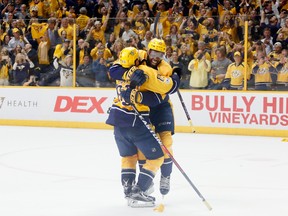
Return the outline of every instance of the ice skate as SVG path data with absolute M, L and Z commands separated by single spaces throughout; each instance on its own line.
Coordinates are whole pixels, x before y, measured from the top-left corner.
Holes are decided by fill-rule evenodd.
M 132 189 L 135 184 L 135 182 L 132 183 L 132 184 L 127 181 L 125 181 L 123 182 L 124 196 L 127 200 L 131 194 Z
M 152 194 L 154 191 L 154 183 L 152 182 L 148 189 L 145 191 L 145 194 L 148 195 Z
M 137 185 L 133 187 L 130 195 L 128 199 L 128 204 L 130 207 L 137 208 L 150 207 L 154 207 L 155 205 L 155 198 L 151 196 L 149 196 L 144 192 L 140 189 L 138 185 Z
M 167 195 L 169 193 L 170 189 L 170 176 L 165 177 L 161 175 L 160 184 L 160 193 L 163 195 Z

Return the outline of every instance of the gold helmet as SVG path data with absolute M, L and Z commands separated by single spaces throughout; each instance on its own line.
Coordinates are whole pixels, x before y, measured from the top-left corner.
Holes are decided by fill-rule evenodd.
M 125 68 L 130 68 L 130 67 L 135 65 L 136 64 L 136 60 L 139 59 L 139 55 L 138 50 L 134 47 L 126 47 L 120 52 L 119 59 L 121 66 Z
M 166 45 L 164 41 L 165 40 L 155 38 L 151 40 L 148 45 L 148 52 L 151 49 L 157 51 L 164 53 L 165 53 L 166 49 Z

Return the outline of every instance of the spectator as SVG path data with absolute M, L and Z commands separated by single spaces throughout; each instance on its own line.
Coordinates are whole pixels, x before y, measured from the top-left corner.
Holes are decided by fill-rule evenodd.
M 19 45 L 22 49 L 24 46 L 25 45 L 23 40 L 21 36 L 20 37 L 20 33 L 19 29 L 15 28 L 13 28 L 12 33 L 13 31 L 13 36 L 9 42 L 8 45 L 8 50 L 11 51 L 15 50 L 16 46 Z
M 61 60 L 57 66 L 56 64 L 56 69 L 48 72 L 42 76 L 41 80 L 39 81 L 39 85 L 42 86 L 53 86 L 68 87 L 73 85 L 73 72 L 72 55 L 66 55 L 62 62 Z
M 170 63 L 172 60 L 172 56 L 173 48 L 170 46 L 166 46 L 166 50 L 165 54 L 163 58 L 163 60 L 170 64 Z
M 189 62 L 191 61 L 193 57 L 191 53 L 190 55 L 190 51 L 186 44 L 182 44 L 180 48 L 180 52 L 179 59 L 178 57 L 180 63 L 183 65 L 182 70 L 182 78 L 180 84 L 180 88 L 184 89 L 188 89 L 189 87 L 190 76 L 191 74 L 189 70 L 188 69 Z
M 39 0 L 33 0 L 29 3 L 30 13 L 31 17 L 36 17 L 42 19 L 44 16 L 44 2 Z
M 209 52 L 211 51 L 208 49 L 207 50 L 207 45 L 206 43 L 202 41 L 198 41 L 198 45 L 197 46 L 199 51 L 200 49 L 205 56 L 205 59 L 209 60 L 211 63 L 211 56 Z
M 10 40 L 10 36 L 7 34 L 6 34 L 3 39 L 3 43 L 2 41 L 1 46 L 2 48 L 6 48 L 8 51 L 9 46 L 8 45 Z
M 191 35 L 191 36 L 194 40 L 198 40 L 200 36 L 197 30 L 197 21 L 195 19 L 191 18 L 183 18 L 182 22 L 179 28 L 179 30 L 180 34 L 184 35 L 184 37 L 187 35 Z
M 37 76 L 39 79 L 40 77 L 40 69 L 38 60 L 37 51 L 34 49 L 33 48 L 31 44 L 25 44 L 25 46 L 23 50 L 22 49 L 22 53 L 26 56 L 27 60 L 29 59 L 29 60 L 34 63 L 32 64 L 35 66 L 31 67 L 30 68 L 30 74 Z
M 149 30 L 147 31 L 146 31 L 145 35 L 144 40 L 141 41 L 141 44 L 145 47 L 142 47 L 146 50 L 148 50 L 148 44 L 152 39 L 153 33 Z
M 3 56 L 2 55 L 2 51 L 0 54 L 0 86 L 9 86 L 9 70 L 11 69 L 11 65 L 8 59 Z
M 272 64 L 269 60 L 264 54 L 259 52 L 257 56 L 257 60 L 255 64 L 254 64 L 252 68 L 252 72 L 255 76 L 255 90 L 271 90 L 272 82 L 271 74 L 274 73 L 275 75 L 276 71 L 276 70 Z
M 273 50 L 268 54 L 269 59 L 274 65 L 277 62 L 279 62 L 281 56 L 282 50 L 282 44 L 280 42 L 276 42 L 273 46 Z
M 109 49 L 111 52 L 111 48 L 115 41 L 116 41 L 116 37 L 114 32 L 110 34 L 108 42 L 105 44 L 105 47 Z
M 273 37 L 271 36 L 271 32 L 270 28 L 268 28 L 266 27 L 263 32 L 263 36 L 264 36 L 262 40 L 261 38 L 261 42 L 265 45 L 265 49 L 267 55 L 268 54 L 272 51 L 273 47 Z
M 81 31 L 86 27 L 88 23 L 90 18 L 87 15 L 87 9 L 85 7 L 81 7 L 79 13 L 80 11 L 80 15 L 76 18 L 76 23 L 79 27 L 80 32 Z
M 69 25 L 68 17 L 66 17 L 62 19 L 61 22 L 61 26 L 58 30 L 59 35 L 62 35 L 63 31 L 65 31 L 67 35 L 66 36 L 67 39 L 72 40 L 73 38 L 73 27 Z
M 124 29 L 125 29 L 123 33 L 121 38 L 126 42 L 132 37 L 130 36 L 137 36 L 137 35 L 131 28 L 131 23 L 128 21 L 126 21 L 124 25 Z
M 283 32 L 279 32 L 279 33 L 276 39 L 276 42 L 280 42 L 283 49 L 287 49 L 288 47 L 288 38 L 287 36 L 286 40 Z
M 79 39 L 78 42 L 78 46 L 76 50 L 76 65 L 79 66 L 79 64 L 84 64 L 84 56 L 89 55 L 90 51 L 91 51 L 90 46 L 90 44 L 82 39 Z
M 169 34 L 171 38 L 171 44 L 173 47 L 177 47 L 178 44 L 180 39 L 181 39 L 181 35 L 179 33 L 178 26 L 176 24 L 172 24 L 170 28 L 170 30 Z
M 211 68 L 211 64 L 210 60 L 207 60 L 203 51 L 202 50 L 198 50 L 195 54 L 196 59 L 194 59 L 189 63 L 188 68 L 191 72 L 190 83 L 190 88 L 193 89 L 204 89 L 207 87 L 208 83 L 208 73 L 210 72 Z
M 242 90 L 243 88 L 244 81 L 245 75 L 245 63 L 242 62 L 243 58 L 241 53 L 237 51 L 237 52 L 234 53 L 234 58 L 235 62 L 230 64 L 227 69 L 227 70 L 224 81 L 223 80 L 222 85 L 225 89 L 236 90 Z M 250 69 L 247 64 L 246 75 L 247 80 L 251 79 L 250 78 Z
M 232 61 L 226 57 L 226 51 L 224 46 L 220 47 L 216 50 L 216 59 L 213 60 L 211 66 L 211 72 L 209 82 L 209 89 L 222 89 L 222 88 L 221 84 L 225 77 L 227 70 L 228 66 L 232 63 Z M 234 55 L 234 60 L 235 58 L 235 53 Z
M 139 12 L 134 18 L 132 22 L 133 28 L 133 30 L 141 40 L 144 39 L 145 34 L 147 30 L 149 30 L 150 25 L 148 21 L 144 19 L 145 13 L 143 12 Z
M 49 53 L 49 59 L 51 60 L 53 59 L 53 55 L 57 44 L 62 44 L 62 41 L 66 39 L 67 33 L 64 29 L 61 33 L 62 37 L 62 39 L 60 36 L 58 30 L 58 20 L 55 18 L 50 18 L 48 19 L 48 23 L 47 36 L 48 36 L 47 40 L 49 40 L 50 45 L 48 53 Z
M 18 13 L 15 14 L 15 17 L 17 17 L 17 19 L 23 19 L 27 25 L 28 23 L 28 19 L 30 18 L 29 14 L 27 10 L 27 6 L 26 4 L 22 4 L 20 7 L 20 10 L 16 12 Z
M 116 16 L 115 20 L 114 33 L 117 39 L 122 37 L 122 33 L 124 32 L 124 27 L 125 23 L 127 20 L 127 16 L 125 12 L 123 11 L 123 7 L 121 3 L 119 6 L 119 9 Z
M 37 52 L 39 66 L 41 69 L 41 73 L 46 73 L 54 69 L 50 64 L 49 51 L 50 44 L 50 40 L 47 38 L 47 34 L 43 35 L 45 36 L 40 37 L 40 40 Z
M 276 86 L 276 90 L 283 90 L 287 91 L 288 89 L 288 72 L 287 74 L 288 68 L 288 60 L 287 56 L 285 56 L 281 55 L 280 60 L 276 65 L 277 77 Z
M 111 51 L 107 48 L 106 48 L 102 42 L 98 42 L 100 43 L 97 43 L 95 47 L 91 50 L 90 54 L 93 60 L 94 61 L 99 59 L 103 57 L 106 60 L 108 60 L 113 57 L 112 56 Z
M 95 73 L 95 87 L 111 87 L 111 85 L 109 79 L 108 73 L 109 69 L 106 64 L 105 59 L 102 57 L 95 61 L 93 61 L 92 68 L 92 69 Z
M 111 10 L 111 7 L 109 7 L 108 11 L 106 16 L 103 17 L 104 21 L 103 20 L 103 25 L 100 20 L 95 21 L 94 25 L 95 26 L 91 28 L 87 36 L 87 39 L 85 40 L 89 41 L 91 37 L 94 41 L 99 41 L 99 40 L 104 44 L 106 43 L 105 34 L 105 33 L 109 19 Z
M 16 11 L 14 10 L 15 8 L 15 4 L 10 2 L 10 3 L 7 4 L 1 12 L 1 14 L 4 20 L 5 18 L 5 20 L 9 19 L 8 15 L 9 16 L 11 17 L 11 13 L 13 18 L 15 18 L 14 15 Z
M 25 55 L 21 54 L 23 53 L 19 53 L 16 55 L 15 62 L 12 67 L 12 85 L 17 86 L 21 86 L 26 82 L 28 77 L 29 77 L 29 69 L 30 67 L 29 62 L 27 62 Z
M 120 38 L 116 39 L 116 40 L 112 46 L 111 49 L 110 49 L 115 60 L 116 59 L 117 59 L 120 53 L 125 46 L 125 42 Z
M 76 81 L 78 86 L 81 87 L 94 87 L 95 85 L 95 74 L 92 70 L 92 63 L 91 58 L 89 55 L 85 55 L 84 58 L 84 62 L 77 67 L 76 74 Z
M 65 39 L 63 43 L 62 44 L 58 44 L 55 49 L 53 57 L 54 59 L 57 58 L 59 62 L 59 60 L 64 60 L 64 58 L 68 55 L 72 55 L 73 53 L 72 47 L 72 43 L 73 41 L 68 40 L 70 39 Z

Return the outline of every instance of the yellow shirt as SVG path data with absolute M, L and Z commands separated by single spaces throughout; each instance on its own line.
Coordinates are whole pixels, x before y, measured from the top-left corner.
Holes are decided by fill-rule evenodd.
M 97 60 L 99 58 L 98 54 L 98 50 L 100 50 L 96 47 L 92 49 L 90 53 L 90 54 L 93 59 L 93 61 Z M 112 55 L 111 51 L 107 48 L 105 48 L 104 51 L 103 57 L 106 61 L 107 59 L 112 57 Z
M 44 6 L 43 2 L 39 1 L 39 3 L 35 4 L 34 1 L 31 1 L 29 5 L 30 11 L 35 8 L 38 12 L 38 14 L 37 12 L 38 16 L 43 17 L 44 13 Z
M 9 69 L 8 65 L 4 65 L 0 67 L 0 79 L 8 79 L 9 78 L 8 71 L 9 73 Z
M 211 68 L 211 63 L 209 60 L 205 60 L 205 61 L 207 65 L 207 69 L 205 66 L 204 60 L 192 59 L 188 65 L 188 70 L 192 71 L 191 72 L 190 82 L 189 83 L 191 87 L 198 88 L 203 88 L 207 86 L 208 84 L 208 73 L 210 72 Z
M 58 34 L 61 35 L 61 33 L 64 29 L 67 34 L 67 39 L 72 40 L 73 40 L 73 27 L 69 25 L 68 26 L 67 28 L 62 27 L 58 30 Z
M 94 28 L 91 33 L 94 40 L 100 40 L 104 45 L 106 42 L 104 33 L 106 28 L 102 26 L 100 27 L 102 28 L 98 31 L 97 32 Z
M 90 18 L 88 16 L 84 15 L 80 15 L 76 20 L 76 24 L 78 25 L 80 30 L 83 30 L 86 26 Z

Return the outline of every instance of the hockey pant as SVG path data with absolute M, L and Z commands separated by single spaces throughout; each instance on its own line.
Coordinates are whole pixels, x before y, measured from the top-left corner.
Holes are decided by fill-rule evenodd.
M 172 172 L 172 168 L 173 162 L 171 158 L 169 156 L 165 151 L 163 148 L 164 157 L 164 161 L 162 165 L 161 166 L 161 174 L 165 177 L 170 176 Z M 160 138 L 163 145 L 165 145 L 165 146 L 171 154 L 172 155 L 173 155 L 172 144 L 173 143 L 171 131 L 164 131 L 159 133 L 158 134 L 158 135 Z M 145 165 L 146 161 L 145 157 L 141 151 L 139 149 L 138 151 L 138 161 L 140 168 Z

